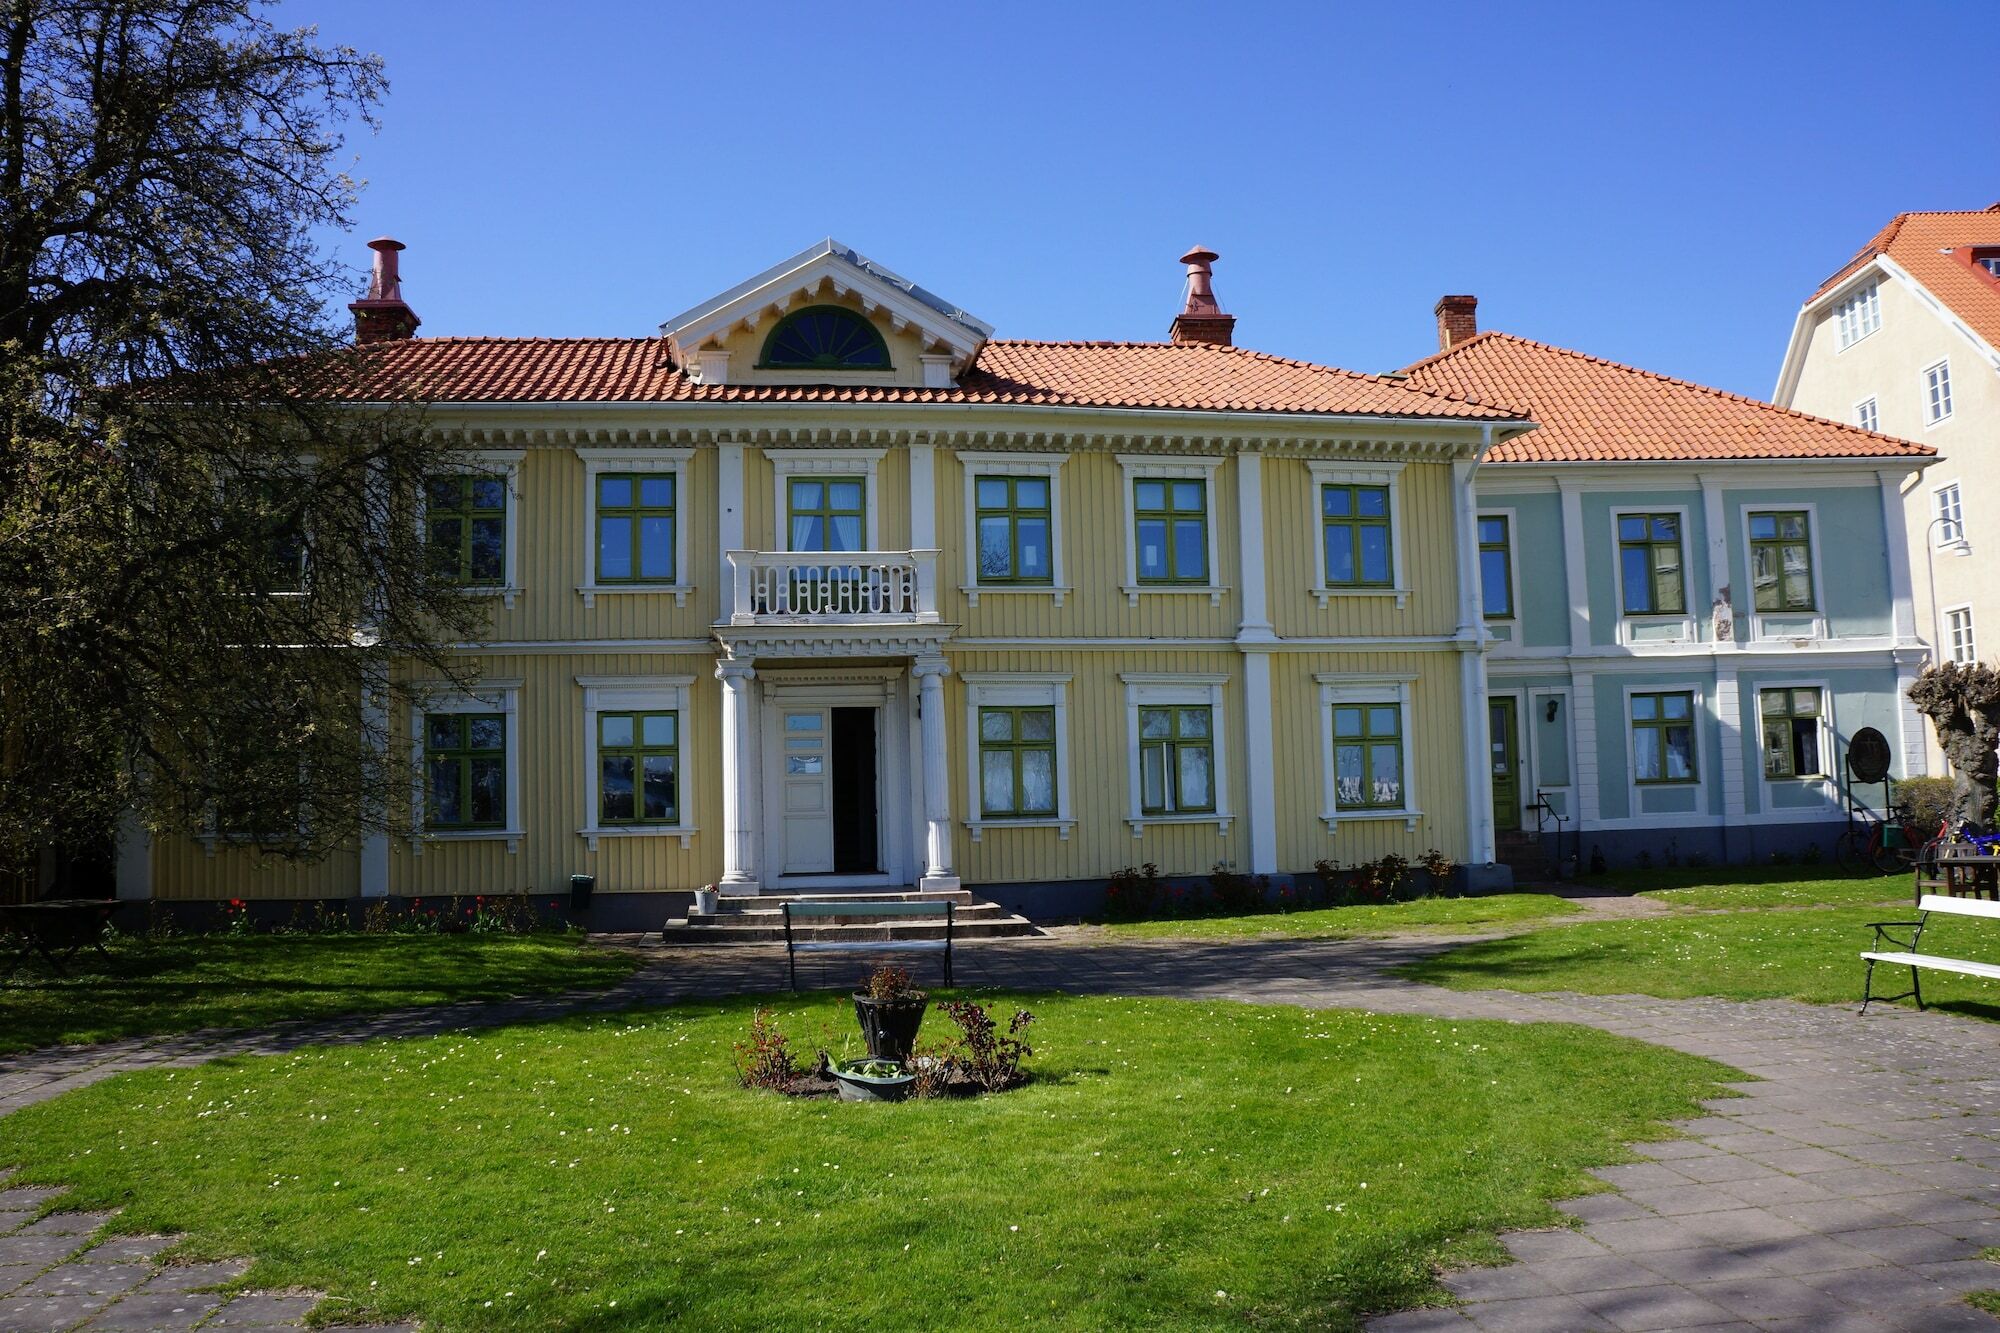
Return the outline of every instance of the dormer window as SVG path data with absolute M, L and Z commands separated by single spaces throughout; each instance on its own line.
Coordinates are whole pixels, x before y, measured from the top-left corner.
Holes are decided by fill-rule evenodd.
M 2000 249 L 1992 248 L 1980 248 L 1972 252 L 1972 263 L 1990 276 L 2000 280 Z
M 891 365 L 888 349 L 880 331 L 866 318 L 842 306 L 819 305 L 805 308 L 782 319 L 766 340 L 758 367 L 762 369 L 803 370 L 888 370 Z

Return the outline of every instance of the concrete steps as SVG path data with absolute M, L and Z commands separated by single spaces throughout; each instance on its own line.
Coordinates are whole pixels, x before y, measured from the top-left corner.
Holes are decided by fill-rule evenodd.
M 661 941 L 672 944 L 722 945 L 779 943 L 786 939 L 781 905 L 788 901 L 844 901 L 864 910 L 871 903 L 954 902 L 952 934 L 954 941 L 1031 936 L 1039 933 L 1031 922 L 964 890 L 934 891 L 899 889 L 861 892 L 833 891 L 774 893 L 722 898 L 715 913 L 690 912 L 688 917 L 666 921 Z M 793 926 L 792 938 L 799 942 L 943 940 L 946 928 L 942 918 L 862 915 L 851 918 L 803 918 Z

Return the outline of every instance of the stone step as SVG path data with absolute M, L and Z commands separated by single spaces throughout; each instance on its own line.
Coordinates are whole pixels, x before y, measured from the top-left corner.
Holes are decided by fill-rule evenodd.
M 690 927 L 703 928 L 733 925 L 782 927 L 785 915 L 779 907 L 735 910 L 725 903 L 716 914 L 704 914 L 691 909 L 685 919 Z M 867 910 L 873 904 L 855 903 L 857 915 L 835 918 L 801 916 L 795 920 L 795 927 L 825 923 L 829 924 L 908 925 L 929 924 L 942 925 L 942 917 L 910 917 L 887 911 L 878 913 Z M 998 905 L 988 902 L 976 902 L 956 907 L 952 916 L 960 928 L 972 922 L 1008 917 L 1009 913 Z
M 967 890 L 919 890 L 910 888 L 857 891 L 844 889 L 816 891 L 767 892 L 750 895 L 720 895 L 720 906 L 725 911 L 735 908 L 754 909 L 775 909 L 778 904 L 789 901 L 877 901 L 898 902 L 921 901 L 951 901 L 963 905 L 972 905 L 979 901 Z
M 786 931 L 776 912 L 716 921 L 710 924 L 694 924 L 685 918 L 667 921 L 660 937 L 664 943 L 710 945 L 783 943 Z M 942 940 L 945 934 L 944 922 L 898 919 L 892 922 L 795 925 L 791 934 L 795 941 L 864 943 L 873 941 Z M 952 936 L 955 943 L 971 940 L 1031 936 L 1039 932 L 1027 919 L 1009 913 L 968 919 L 962 915 L 955 921 Z

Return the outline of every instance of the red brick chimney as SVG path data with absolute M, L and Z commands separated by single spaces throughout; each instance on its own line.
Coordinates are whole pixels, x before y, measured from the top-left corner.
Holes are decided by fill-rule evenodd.
M 1184 310 L 1173 319 L 1170 332 L 1171 341 L 1178 344 L 1203 343 L 1225 346 L 1233 345 L 1234 316 L 1222 312 L 1212 290 L 1212 264 L 1220 256 L 1204 247 L 1196 246 L 1182 256 L 1180 262 L 1187 264 L 1187 292 Z
M 397 254 L 406 248 L 403 243 L 383 236 L 367 243 L 374 254 L 372 273 L 367 295 L 348 306 L 355 319 L 357 344 L 412 338 L 421 321 L 401 295 Z
M 1434 308 L 1438 333 L 1439 351 L 1447 351 L 1456 345 L 1474 336 L 1478 331 L 1476 315 L 1477 297 L 1472 295 L 1447 295 L 1440 298 Z

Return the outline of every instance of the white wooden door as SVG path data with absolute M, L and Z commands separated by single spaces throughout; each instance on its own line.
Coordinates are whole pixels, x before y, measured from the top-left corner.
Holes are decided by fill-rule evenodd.
M 783 708 L 779 782 L 784 851 L 782 873 L 793 874 L 828 873 L 834 869 L 834 852 L 829 708 Z

